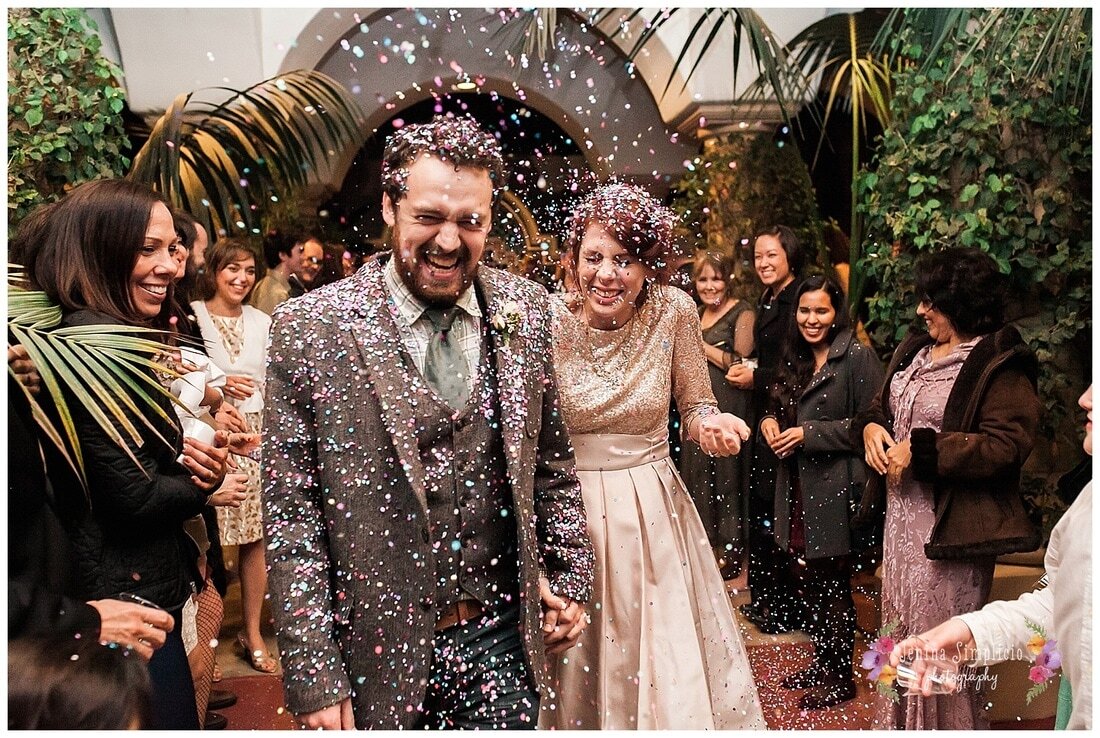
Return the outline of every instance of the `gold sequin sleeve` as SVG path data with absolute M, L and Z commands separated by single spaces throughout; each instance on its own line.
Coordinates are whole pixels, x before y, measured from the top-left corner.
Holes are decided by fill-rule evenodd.
M 691 428 L 695 420 L 718 412 L 717 404 L 711 386 L 703 348 L 703 339 L 697 310 L 687 294 L 675 288 L 667 288 L 661 291 L 667 298 L 669 309 L 675 320 L 673 340 L 672 375 L 672 393 L 682 418 L 682 428 L 686 431 Z M 692 435 L 692 441 L 698 440 Z

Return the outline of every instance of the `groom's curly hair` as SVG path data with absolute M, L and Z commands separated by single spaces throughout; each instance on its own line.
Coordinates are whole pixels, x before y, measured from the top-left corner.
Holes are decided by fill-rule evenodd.
M 420 156 L 433 156 L 458 168 L 486 169 L 492 182 L 494 203 L 507 180 L 507 176 L 501 146 L 494 136 L 485 131 L 470 117 L 436 116 L 430 123 L 406 125 L 393 134 L 386 143 L 382 164 L 382 190 L 396 204 L 407 192 L 408 167 Z

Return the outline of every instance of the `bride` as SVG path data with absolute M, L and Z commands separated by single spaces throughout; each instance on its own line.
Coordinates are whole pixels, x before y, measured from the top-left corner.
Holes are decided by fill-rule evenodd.
M 569 282 L 580 290 L 551 300 L 557 374 L 564 418 L 574 445 L 590 535 L 596 554 L 594 593 L 587 609 L 592 621 L 576 646 L 551 662 L 558 687 L 555 703 L 544 708 L 540 727 L 566 729 L 725 729 L 766 727 L 746 654 L 723 581 L 693 502 L 669 457 L 667 419 L 670 397 L 676 400 L 687 436 L 709 454 L 723 456 L 737 453 L 750 431 L 740 418 L 719 411 L 710 387 L 697 311 L 688 295 L 667 285 L 667 258 L 675 216 L 638 187 L 613 183 L 595 190 L 574 214 L 567 243 Z

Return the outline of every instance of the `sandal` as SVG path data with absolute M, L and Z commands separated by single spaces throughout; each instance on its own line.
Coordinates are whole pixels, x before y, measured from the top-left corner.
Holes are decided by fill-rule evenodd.
M 212 683 L 217 683 L 221 681 L 223 677 L 222 672 L 220 666 L 215 659 L 213 666 L 211 679 Z
M 262 673 L 271 674 L 275 673 L 278 669 L 278 665 L 275 659 L 270 654 L 260 650 L 250 650 L 244 634 L 239 632 L 237 635 L 237 644 L 243 654 L 249 662 L 253 669 Z

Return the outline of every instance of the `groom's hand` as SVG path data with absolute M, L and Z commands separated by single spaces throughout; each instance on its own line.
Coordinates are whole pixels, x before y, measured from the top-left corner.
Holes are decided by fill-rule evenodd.
M 303 728 L 309 730 L 351 730 L 355 729 L 351 700 L 350 696 L 340 702 L 317 711 L 299 714 L 295 716 Z
M 550 591 L 548 580 L 544 577 L 540 577 L 539 584 L 543 608 L 543 631 L 545 648 L 548 654 L 561 653 L 575 645 L 588 621 L 583 604 L 570 599 L 557 596 Z

